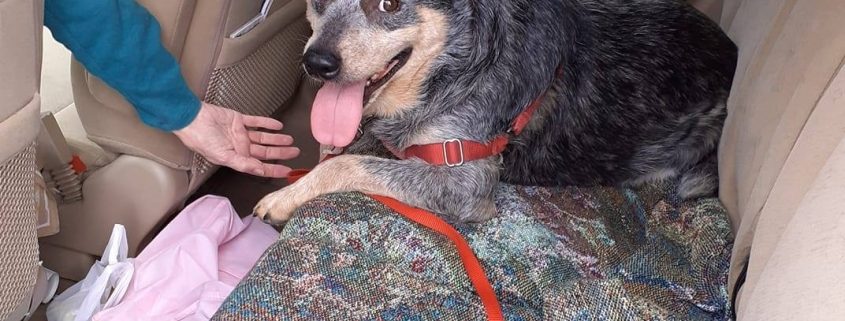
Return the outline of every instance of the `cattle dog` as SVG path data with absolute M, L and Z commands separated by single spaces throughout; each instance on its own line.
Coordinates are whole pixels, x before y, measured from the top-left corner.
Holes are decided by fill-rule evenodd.
M 321 144 L 346 148 L 344 153 L 319 164 L 311 173 L 295 183 L 264 197 L 255 208 L 255 215 L 272 224 L 282 224 L 302 204 L 323 194 L 355 191 L 391 197 L 416 207 L 432 211 L 451 221 L 476 222 L 495 217 L 494 192 L 498 183 L 540 186 L 580 186 L 599 185 L 632 187 L 649 182 L 673 179 L 678 182 L 677 195 L 684 199 L 716 194 L 717 180 L 716 149 L 726 115 L 726 104 L 736 64 L 737 48 L 717 24 L 681 0 L 307 0 L 307 18 L 313 30 L 302 59 L 307 74 L 323 83 L 314 100 L 311 117 L 312 133 Z M 458 140 L 486 143 L 506 134 L 509 138 L 503 152 L 467 161 L 455 155 L 445 165 L 428 163 L 420 158 L 393 156 L 412 146 L 444 144 Z M 534 102 L 540 102 L 521 134 L 510 133 L 512 122 Z

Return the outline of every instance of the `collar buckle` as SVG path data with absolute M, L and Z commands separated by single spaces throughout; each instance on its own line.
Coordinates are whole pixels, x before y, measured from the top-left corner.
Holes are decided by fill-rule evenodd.
M 449 167 L 454 167 L 463 165 L 465 162 L 465 158 L 463 142 L 459 139 L 451 139 L 443 142 L 442 144 L 442 148 L 445 165 Z M 457 143 L 458 149 L 458 154 L 461 158 L 455 163 L 450 162 L 449 155 L 447 149 L 450 143 Z

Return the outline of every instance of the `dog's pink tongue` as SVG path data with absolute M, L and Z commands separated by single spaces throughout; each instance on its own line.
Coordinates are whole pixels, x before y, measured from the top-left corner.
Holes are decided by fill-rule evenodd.
M 363 106 L 363 98 L 366 85 L 366 80 L 352 85 L 342 86 L 328 82 L 318 91 L 313 104 L 311 114 L 311 120 L 312 134 L 319 143 L 339 147 L 344 147 L 350 144 L 355 137 L 362 118 Z

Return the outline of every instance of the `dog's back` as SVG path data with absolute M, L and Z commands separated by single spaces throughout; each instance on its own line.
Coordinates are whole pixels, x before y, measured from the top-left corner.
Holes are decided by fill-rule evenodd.
M 725 104 L 731 84 L 736 60 L 736 47 L 714 22 L 683 2 L 672 0 L 584 0 L 553 0 L 575 8 L 563 11 L 566 21 L 560 42 L 564 57 L 564 74 L 552 90 L 553 102 L 531 129 L 517 140 L 505 156 L 504 179 L 512 183 L 542 185 L 587 184 L 630 184 L 683 175 L 679 193 L 685 197 L 707 194 L 715 188 L 715 150 L 726 114 Z

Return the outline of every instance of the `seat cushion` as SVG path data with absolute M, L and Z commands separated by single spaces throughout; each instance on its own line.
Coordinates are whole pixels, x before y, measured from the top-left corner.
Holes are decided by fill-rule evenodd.
M 845 140 L 842 140 L 832 154 L 825 158 L 824 164 L 797 205 L 794 213 L 788 222 L 762 221 L 758 223 L 758 233 L 767 233 L 778 238 L 777 242 L 765 243 L 772 253 L 762 262 L 754 262 L 760 265 L 753 284 L 749 283 L 739 301 L 740 321 L 803 320 L 841 320 L 845 314 L 843 299 L 845 295 L 845 239 L 845 206 L 842 195 L 845 190 Z M 845 106 L 845 92 L 839 91 L 839 109 Z M 784 225 L 777 235 L 771 232 L 772 225 Z M 752 260 L 757 260 L 754 253 L 756 244 L 763 237 L 759 235 L 752 250 Z
M 669 188 L 652 186 L 636 190 L 601 188 L 536 188 L 503 185 L 496 194 L 499 217 L 479 225 L 455 225 L 468 242 L 483 265 L 509 320 L 572 320 L 581 318 L 615 320 L 728 320 L 729 309 L 725 285 L 732 235 L 726 214 L 716 198 L 681 203 L 667 197 Z M 486 317 L 451 243 L 443 237 L 410 221 L 360 193 L 326 195 L 300 208 L 282 232 L 281 240 L 274 244 L 218 311 L 213 320 L 356 320 L 380 318 L 386 320 L 428 319 L 447 320 L 482 320 Z
M 749 1 L 725 0 L 721 23 L 740 50 L 737 70 L 728 106 L 728 117 L 719 150 L 720 164 L 720 196 L 730 215 L 736 234 L 736 243 L 731 270 L 730 287 L 732 292 L 743 270 L 747 267 L 747 275 L 736 300 L 739 320 L 774 320 L 748 312 L 749 306 L 778 308 L 772 303 L 785 298 L 799 302 L 806 309 L 827 310 L 820 297 L 809 295 L 797 297 L 792 294 L 759 290 L 765 276 L 800 272 L 783 270 L 771 260 L 774 256 L 798 254 L 787 252 L 784 242 L 785 231 L 794 226 L 805 224 L 797 215 L 814 183 L 822 178 L 822 170 L 845 135 L 845 110 L 842 99 L 845 82 L 842 65 L 845 60 L 845 19 L 845 2 L 838 0 L 799 1 L 793 0 Z M 802 277 L 810 277 L 818 272 L 805 270 Z M 815 213 L 819 216 L 836 215 L 834 211 Z

